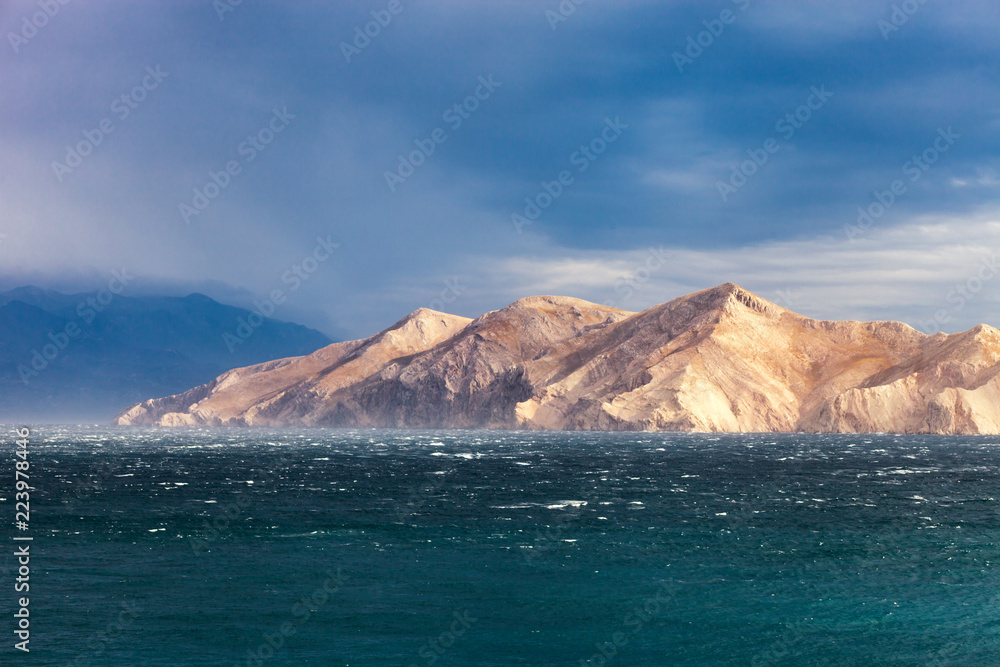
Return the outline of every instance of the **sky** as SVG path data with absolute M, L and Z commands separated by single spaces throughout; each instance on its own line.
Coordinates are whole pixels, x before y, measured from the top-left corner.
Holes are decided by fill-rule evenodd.
M 70 292 L 102 288 L 115 270 L 131 272 L 130 293 L 182 295 L 198 291 L 230 304 L 273 309 L 273 317 L 307 324 L 339 339 L 366 337 L 421 306 L 472 317 L 532 294 L 563 294 L 637 311 L 729 280 L 803 315 L 826 319 L 895 319 L 926 331 L 961 331 L 982 322 L 1000 327 L 1000 5 L 991 1 L 899 0 L 649 2 L 622 0 L 278 2 L 17 0 L 0 7 L 0 289 L 32 284 Z

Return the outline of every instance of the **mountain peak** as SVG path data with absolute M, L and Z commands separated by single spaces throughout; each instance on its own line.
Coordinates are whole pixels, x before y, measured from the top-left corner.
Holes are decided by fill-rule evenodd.
M 0 305 L 14 301 L 18 301 L 47 310 L 64 306 L 69 303 L 76 303 L 71 295 L 65 295 L 57 291 L 32 285 L 14 288 L 0 293 Z
M 724 308 L 728 306 L 742 307 L 762 314 L 775 315 L 786 310 L 732 282 L 727 282 L 715 287 L 700 291 L 682 298 L 697 304 L 712 308 Z
M 473 320 L 468 318 L 433 310 L 425 307 L 421 307 L 413 311 L 386 329 L 372 337 L 370 341 L 380 341 L 390 337 L 402 343 L 418 348 L 424 343 L 446 337 L 459 330 Z
M 461 321 L 469 322 L 472 318 L 468 318 L 430 309 L 431 308 L 422 307 L 410 312 L 387 329 L 391 331 L 404 327 L 409 324 L 450 323 Z
M 0 293 L 0 296 L 10 296 L 15 297 L 24 295 L 37 296 L 49 296 L 59 294 L 58 292 L 33 285 L 24 285 L 26 286 L 17 287 Z
M 210 297 L 204 294 L 197 292 L 193 292 L 183 297 L 183 301 L 194 303 L 209 303 L 214 304 L 219 303 Z
M 443 316 L 448 317 L 457 317 L 457 316 L 441 311 L 434 310 L 426 307 L 420 307 L 408 314 L 404 319 L 423 319 Z
M 505 308 L 511 309 L 520 308 L 529 308 L 548 311 L 555 308 L 574 309 L 591 309 L 620 311 L 620 309 L 572 297 L 552 295 L 538 295 L 521 298 L 515 301 Z

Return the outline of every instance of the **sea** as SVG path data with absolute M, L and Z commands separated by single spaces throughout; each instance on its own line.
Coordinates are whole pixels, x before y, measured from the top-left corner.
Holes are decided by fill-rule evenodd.
M 632 433 L 32 426 L 25 446 L 17 446 L 13 426 L 4 431 L 6 470 L 0 492 L 7 527 L 2 564 L 0 665 L 21 665 L 462 667 L 788 665 L 1000 665 L 1000 437 L 986 436 Z M 28 460 L 30 517 L 20 528 L 15 521 L 15 464 Z M 28 652 L 16 648 L 27 608 Z M 25 566 L 28 592 L 14 590 Z

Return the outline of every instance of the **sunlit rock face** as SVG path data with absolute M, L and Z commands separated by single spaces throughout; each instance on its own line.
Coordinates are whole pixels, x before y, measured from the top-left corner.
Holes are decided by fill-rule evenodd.
M 963 333 L 925 335 L 899 322 L 834 322 L 809 319 L 767 301 L 729 282 L 635 313 L 566 297 L 532 296 L 472 320 L 421 308 L 370 339 L 333 344 L 312 354 L 236 369 L 183 394 L 145 401 L 118 414 L 116 425 L 262 425 L 624 430 L 866 432 L 967 434 L 1000 432 L 1000 332 L 983 324 Z

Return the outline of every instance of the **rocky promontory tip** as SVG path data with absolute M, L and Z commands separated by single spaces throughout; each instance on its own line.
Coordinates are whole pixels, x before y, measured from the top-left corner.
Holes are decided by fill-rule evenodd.
M 717 431 L 732 432 L 875 432 L 955 434 L 1000 433 L 1000 332 L 984 324 L 957 334 L 927 336 L 900 322 L 815 321 L 776 305 L 735 284 L 726 283 L 635 313 L 570 297 L 530 296 L 473 320 L 426 309 L 416 310 L 389 328 L 363 340 L 333 344 L 308 355 L 233 370 L 184 394 L 145 401 L 121 412 L 113 423 L 121 425 L 203 425 Z

